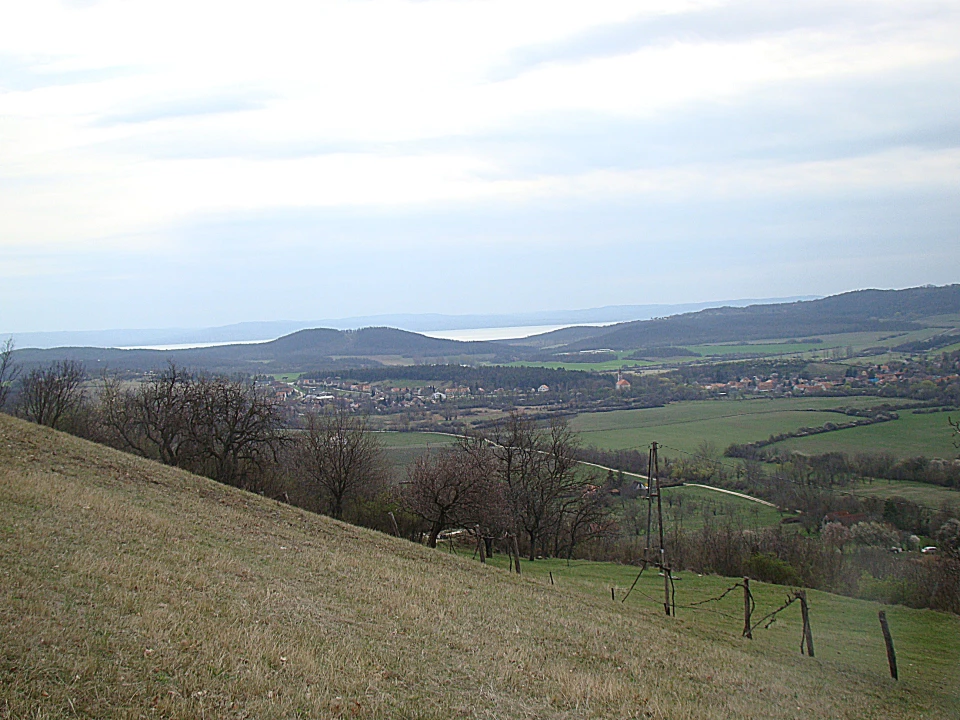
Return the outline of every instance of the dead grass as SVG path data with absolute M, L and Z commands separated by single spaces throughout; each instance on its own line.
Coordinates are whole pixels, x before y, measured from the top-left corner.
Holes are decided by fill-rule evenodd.
M 602 601 L 578 589 L 551 586 L 307 513 L 0 415 L 0 718 L 115 718 L 521 718 L 640 717 L 663 718 L 867 718 L 950 717 L 954 709 L 917 687 L 853 673 L 842 673 L 790 651 L 761 650 L 727 633 L 675 625 L 655 612 Z

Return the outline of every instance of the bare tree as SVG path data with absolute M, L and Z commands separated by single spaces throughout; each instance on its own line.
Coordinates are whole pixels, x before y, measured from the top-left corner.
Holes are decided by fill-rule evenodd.
M 191 456 L 186 466 L 195 471 L 223 483 L 251 490 L 258 490 L 257 479 L 268 462 L 277 460 L 277 454 L 285 442 L 283 423 L 278 404 L 249 380 L 220 377 L 199 377 L 190 383 L 188 392 L 189 424 L 187 435 Z
M 560 501 L 575 492 L 578 484 L 575 476 L 577 439 L 563 419 L 554 419 L 548 428 L 537 427 L 532 421 L 515 411 L 494 429 L 491 440 L 497 463 L 497 474 L 505 485 L 508 502 L 517 531 L 523 533 L 529 541 L 528 555 L 531 560 L 535 558 L 538 545 L 543 549 L 546 534 L 551 527 L 555 527 L 555 514 L 559 511 Z
M 120 448 L 174 466 L 183 465 L 193 449 L 189 441 L 192 376 L 171 362 L 166 369 L 133 388 L 124 388 L 116 378 L 103 377 L 100 393 L 100 401 L 104 425 L 111 431 Z
M 167 464 L 184 468 L 224 483 L 261 492 L 267 466 L 276 463 L 278 453 L 286 441 L 280 407 L 250 380 L 217 376 L 194 376 L 171 363 L 165 370 L 134 387 L 125 387 L 115 378 L 103 378 L 100 390 L 101 417 L 113 443 L 123 449 Z
M 307 478 L 310 491 L 315 494 L 318 508 L 337 519 L 342 519 L 347 504 L 366 491 L 376 489 L 383 481 L 385 467 L 382 448 L 376 436 L 369 430 L 365 416 L 351 414 L 343 407 L 327 413 L 308 415 L 306 432 L 298 441 L 299 464 Z
M 459 437 L 454 447 L 455 452 L 462 456 L 462 460 L 473 467 L 474 472 L 486 482 L 486 497 L 475 519 L 471 524 L 474 530 L 484 539 L 488 554 L 492 552 L 493 540 L 513 531 L 515 526 L 507 500 L 506 492 L 507 486 L 498 480 L 497 459 L 493 444 L 482 436 L 465 429 L 464 434 Z
M 7 401 L 9 390 L 16 380 L 19 374 L 20 368 L 14 364 L 13 359 L 14 344 L 12 336 L 6 340 L 4 344 L 0 347 L 0 411 L 2 411 Z
M 48 366 L 34 369 L 22 378 L 17 400 L 17 414 L 26 419 L 39 424 L 59 429 L 71 414 L 80 409 L 85 397 L 83 385 L 85 374 L 82 363 L 65 360 L 56 362 Z
M 610 535 L 617 530 L 616 523 L 612 520 L 609 497 L 601 488 L 588 482 L 579 486 L 559 502 L 559 507 L 556 513 L 556 526 L 554 538 L 554 556 L 571 558 L 577 545 L 585 541 Z
M 427 453 L 422 454 L 408 472 L 408 479 L 401 487 L 401 496 L 405 508 L 428 523 L 428 547 L 436 547 L 437 537 L 443 529 L 459 526 L 477 527 L 488 513 L 487 506 L 496 496 L 494 487 L 487 476 L 468 454 L 452 449 L 435 454 Z

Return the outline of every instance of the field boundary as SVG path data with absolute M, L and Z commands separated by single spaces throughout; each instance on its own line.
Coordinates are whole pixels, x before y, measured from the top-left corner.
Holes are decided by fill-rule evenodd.
M 682 484 L 687 486 L 703 488 L 731 495 L 777 509 L 779 508 L 773 503 L 739 492 L 698 483 L 690 483 L 686 482 Z

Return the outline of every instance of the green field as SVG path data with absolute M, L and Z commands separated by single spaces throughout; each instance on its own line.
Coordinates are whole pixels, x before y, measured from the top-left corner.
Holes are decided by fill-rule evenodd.
M 665 530 L 680 529 L 690 532 L 702 529 L 705 524 L 728 524 L 746 529 L 756 529 L 779 524 L 784 515 L 775 508 L 755 501 L 702 487 L 686 485 L 663 489 L 662 510 Z M 646 499 L 638 498 L 631 500 L 614 500 L 613 510 L 624 537 L 645 535 L 648 507 Z M 655 526 L 656 505 L 653 509 Z
M 694 531 L 702 528 L 706 522 L 717 523 L 726 522 L 746 528 L 759 528 L 778 524 L 784 515 L 776 509 L 766 505 L 725 493 L 694 486 L 685 486 L 664 489 L 662 502 L 665 528 L 681 527 L 687 531 Z
M 668 454 L 693 453 L 704 440 L 712 443 L 722 452 L 730 443 L 745 443 L 766 438 L 775 433 L 792 431 L 805 426 L 820 426 L 827 422 L 837 422 L 842 416 L 821 411 L 826 408 L 845 407 L 867 407 L 885 402 L 879 398 L 857 397 L 853 398 L 792 398 L 680 402 L 657 408 L 577 415 L 571 422 L 571 428 L 580 433 L 583 444 L 612 450 L 635 449 L 644 450 L 653 440 L 663 445 Z
M 840 430 L 802 438 L 792 438 L 770 446 L 812 454 L 836 451 L 848 453 L 865 452 L 887 452 L 899 457 L 923 456 L 949 459 L 957 457 L 959 451 L 953 444 L 955 433 L 951 433 L 947 421 L 948 413 L 914 414 L 908 410 L 900 411 L 898 420 L 867 426 Z
M 895 496 L 907 499 L 932 510 L 938 510 L 945 505 L 960 510 L 960 491 L 930 484 L 906 481 L 884 480 L 877 480 L 870 482 L 860 482 L 850 487 L 850 491 L 853 495 L 885 498 Z
M 704 362 L 708 357 L 715 360 L 732 359 L 739 355 L 759 357 L 787 355 L 810 360 L 845 360 L 848 347 L 856 355 L 868 348 L 881 346 L 892 347 L 906 343 L 926 339 L 941 332 L 944 328 L 957 326 L 960 322 L 955 316 L 943 316 L 929 319 L 936 322 L 936 326 L 907 332 L 859 332 L 817 336 L 822 343 L 800 342 L 793 338 L 784 338 L 733 344 L 729 343 L 686 345 L 679 346 L 700 354 L 701 358 L 681 357 L 650 360 L 633 360 L 628 358 L 635 350 L 617 351 L 618 359 L 604 362 L 586 363 L 542 362 L 520 361 L 510 365 L 573 370 L 598 371 L 614 371 L 623 367 L 672 367 L 693 362 Z M 867 358 L 852 358 L 849 362 L 884 362 L 904 357 L 901 353 L 885 353 Z M 839 358 L 835 358 L 835 351 L 839 351 Z M 959 342 L 953 349 L 960 348 Z
M 453 437 L 437 433 L 421 432 L 378 432 L 376 436 L 384 450 L 387 462 L 395 476 L 400 477 L 406 472 L 406 468 L 413 464 L 417 457 L 423 453 L 431 450 L 436 451 L 450 446 L 457 440 Z
M 834 347 L 836 343 L 801 343 L 779 342 L 756 342 L 752 343 L 688 345 L 684 347 L 705 357 L 735 355 L 781 355 L 786 354 L 791 355 L 821 351 L 829 347 Z
M 441 447 L 445 447 L 455 442 L 456 438 L 450 435 L 431 432 L 393 432 L 387 431 L 375 433 L 377 438 L 385 450 L 405 449 L 412 448 L 423 449 Z
M 547 361 L 543 362 L 531 361 L 518 361 L 504 364 L 505 367 L 539 367 L 553 369 L 576 370 L 594 372 L 615 371 L 625 367 L 631 367 L 642 368 L 660 365 L 663 363 L 644 360 L 626 359 L 629 352 L 618 353 L 619 359 L 601 362 L 568 363 Z

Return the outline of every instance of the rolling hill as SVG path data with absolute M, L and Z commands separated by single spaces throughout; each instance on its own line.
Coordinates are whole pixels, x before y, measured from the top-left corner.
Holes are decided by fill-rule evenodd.
M 801 657 L 793 645 L 773 645 L 682 618 L 665 618 L 653 607 L 618 603 L 574 585 L 558 586 L 318 516 L 0 414 L 0 634 L 0 713 L 3 717 L 206 718 L 591 718 L 624 717 L 673 718 L 937 718 L 955 716 L 955 686 L 944 687 L 905 665 L 901 683 L 838 661 L 826 637 L 816 659 Z
M 15 361 L 26 368 L 63 359 L 82 361 L 92 376 L 101 369 L 142 371 L 163 367 L 169 360 L 190 368 L 215 372 L 268 373 L 338 370 L 386 365 L 432 363 L 504 363 L 523 360 L 551 360 L 557 354 L 599 349 L 624 350 L 782 338 L 791 338 L 859 332 L 901 332 L 923 328 L 925 319 L 960 313 L 960 285 L 902 290 L 863 290 L 810 301 L 715 308 L 663 318 L 599 327 L 576 326 L 519 340 L 467 342 L 435 338 L 394 328 L 373 327 L 352 331 L 319 328 L 299 331 L 269 342 L 174 350 L 144 350 L 80 347 L 16 350 Z
M 191 368 L 220 372 L 266 373 L 376 366 L 382 364 L 376 359 L 388 357 L 411 364 L 421 361 L 458 361 L 462 357 L 511 360 L 519 356 L 518 351 L 504 344 L 492 342 L 467 342 L 434 338 L 411 332 L 389 328 L 365 328 L 354 332 L 320 328 L 299 331 L 270 342 L 172 350 L 147 350 L 104 348 L 86 348 L 23 349 L 15 352 L 16 362 L 27 368 L 61 359 L 83 362 L 89 372 L 94 375 L 100 367 L 115 370 L 147 370 L 162 367 L 169 361 Z
M 924 287 L 901 290 L 866 290 L 850 292 L 815 300 L 788 303 L 716 308 L 651 320 L 623 323 L 603 328 L 572 328 L 529 338 L 522 341 L 531 347 L 551 346 L 555 352 L 569 352 L 602 348 L 625 350 L 663 346 L 744 341 L 778 338 L 801 338 L 807 336 L 859 332 L 894 332 L 921 329 L 920 321 L 926 318 L 960 312 L 960 284 L 940 287 Z

